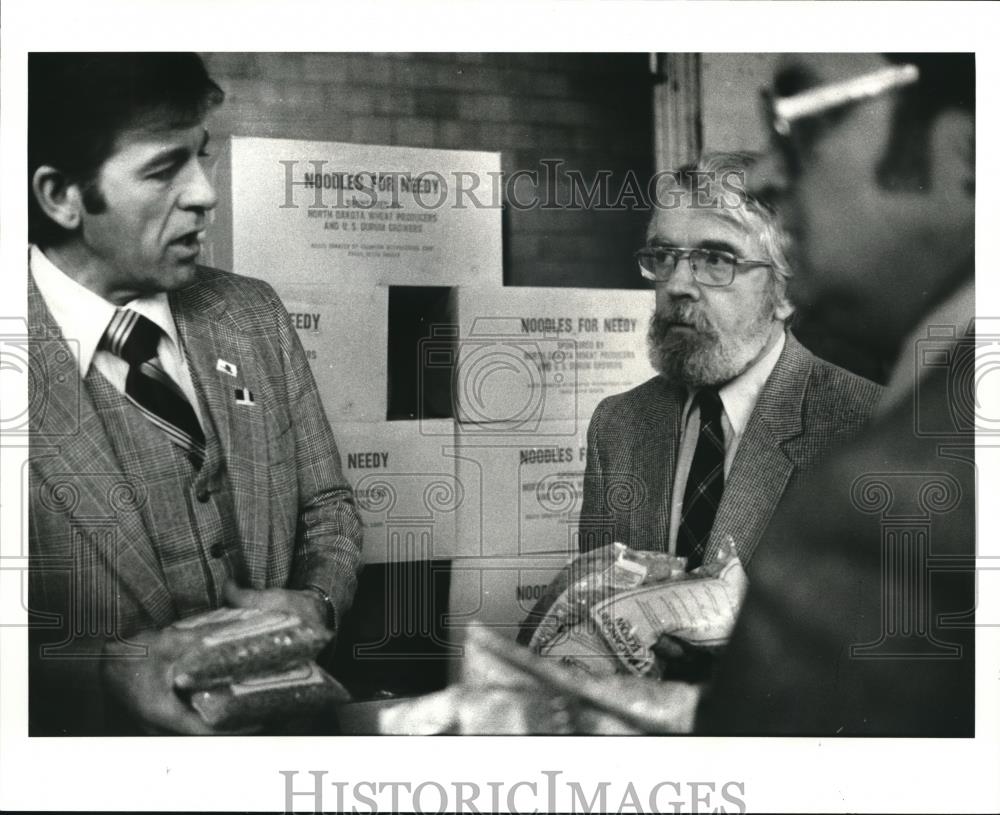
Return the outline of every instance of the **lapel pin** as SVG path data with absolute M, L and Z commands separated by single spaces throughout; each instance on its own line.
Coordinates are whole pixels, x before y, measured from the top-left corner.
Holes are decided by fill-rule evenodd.
M 236 403 L 243 405 L 254 405 L 255 403 L 252 392 L 247 388 L 237 388 L 235 391 Z
M 225 373 L 233 377 L 237 377 L 237 367 L 233 364 L 220 358 L 217 362 L 217 371 Z

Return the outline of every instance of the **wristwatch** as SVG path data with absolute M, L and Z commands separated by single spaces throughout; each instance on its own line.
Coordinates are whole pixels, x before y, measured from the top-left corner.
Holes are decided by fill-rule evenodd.
M 304 588 L 316 592 L 322 600 L 326 608 L 326 619 L 325 623 L 329 631 L 337 632 L 338 615 L 336 607 L 332 599 L 326 591 L 320 587 L 314 584 L 309 584 Z

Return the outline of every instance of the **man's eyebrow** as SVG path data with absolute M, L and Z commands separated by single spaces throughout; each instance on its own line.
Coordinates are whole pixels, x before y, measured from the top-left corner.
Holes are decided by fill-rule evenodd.
M 740 251 L 737 247 L 727 241 L 715 239 L 707 239 L 701 241 L 697 244 L 697 248 L 707 249 L 727 252 L 734 255 L 739 255 Z
M 816 76 L 804 66 L 799 64 L 793 64 L 783 68 L 776 74 L 773 84 L 774 95 L 778 97 L 785 97 L 792 96 L 816 85 L 818 81 Z
M 154 168 L 168 165 L 177 162 L 182 162 L 187 160 L 191 154 L 190 148 L 184 146 L 176 146 L 157 153 L 141 165 L 144 172 Z M 198 152 L 200 154 L 204 152 L 210 140 L 210 135 L 208 131 L 204 129 Z
M 727 241 L 718 239 L 706 239 L 698 242 L 694 247 L 686 247 L 689 248 L 696 248 L 727 252 L 736 256 L 740 256 L 740 249 Z M 680 248 L 680 245 L 666 238 L 654 237 L 647 242 L 648 247 Z
M 176 146 L 178 147 L 169 148 L 155 154 L 142 165 L 142 170 L 148 170 L 153 168 L 187 160 L 191 153 L 190 148 L 183 146 Z

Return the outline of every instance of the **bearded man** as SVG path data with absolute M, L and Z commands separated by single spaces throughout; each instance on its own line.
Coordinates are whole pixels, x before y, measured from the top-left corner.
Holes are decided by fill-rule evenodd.
M 771 210 L 745 192 L 744 179 L 754 157 L 747 154 L 711 154 L 669 176 L 660 190 L 645 247 L 636 253 L 641 274 L 656 285 L 656 304 L 648 335 L 651 363 L 660 374 L 632 390 L 602 400 L 591 418 L 580 530 L 581 552 L 616 541 L 637 549 L 665 551 L 688 558 L 688 570 L 713 557 L 723 545 L 732 545 L 746 568 L 782 494 L 825 452 L 857 431 L 867 421 L 881 390 L 877 385 L 811 355 L 787 329 L 794 310 L 785 292 L 790 271 L 784 239 Z

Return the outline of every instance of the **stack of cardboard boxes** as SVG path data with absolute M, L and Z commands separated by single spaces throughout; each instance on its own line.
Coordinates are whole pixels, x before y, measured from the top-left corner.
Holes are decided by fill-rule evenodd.
M 270 282 L 284 300 L 307 353 L 365 523 L 365 559 L 368 564 L 447 563 L 447 608 L 401 607 L 391 593 L 432 591 L 386 578 L 379 598 L 390 628 L 426 634 L 447 649 L 474 618 L 512 636 L 547 582 L 575 551 L 589 418 L 598 401 L 651 377 L 643 339 L 653 299 L 650 291 L 503 287 L 501 239 L 502 183 L 499 154 L 233 137 L 221 155 L 216 182 L 221 196 L 207 262 Z
M 457 287 L 452 296 L 461 339 L 456 356 L 453 394 L 458 478 L 466 493 L 475 497 L 458 516 L 459 547 L 454 561 L 450 607 L 452 624 L 459 628 L 473 617 L 512 637 L 550 579 L 578 551 L 577 530 L 587 449 L 586 436 L 591 414 L 602 397 L 627 390 L 652 375 L 645 353 L 645 330 L 652 303 L 651 291 L 550 288 Z

